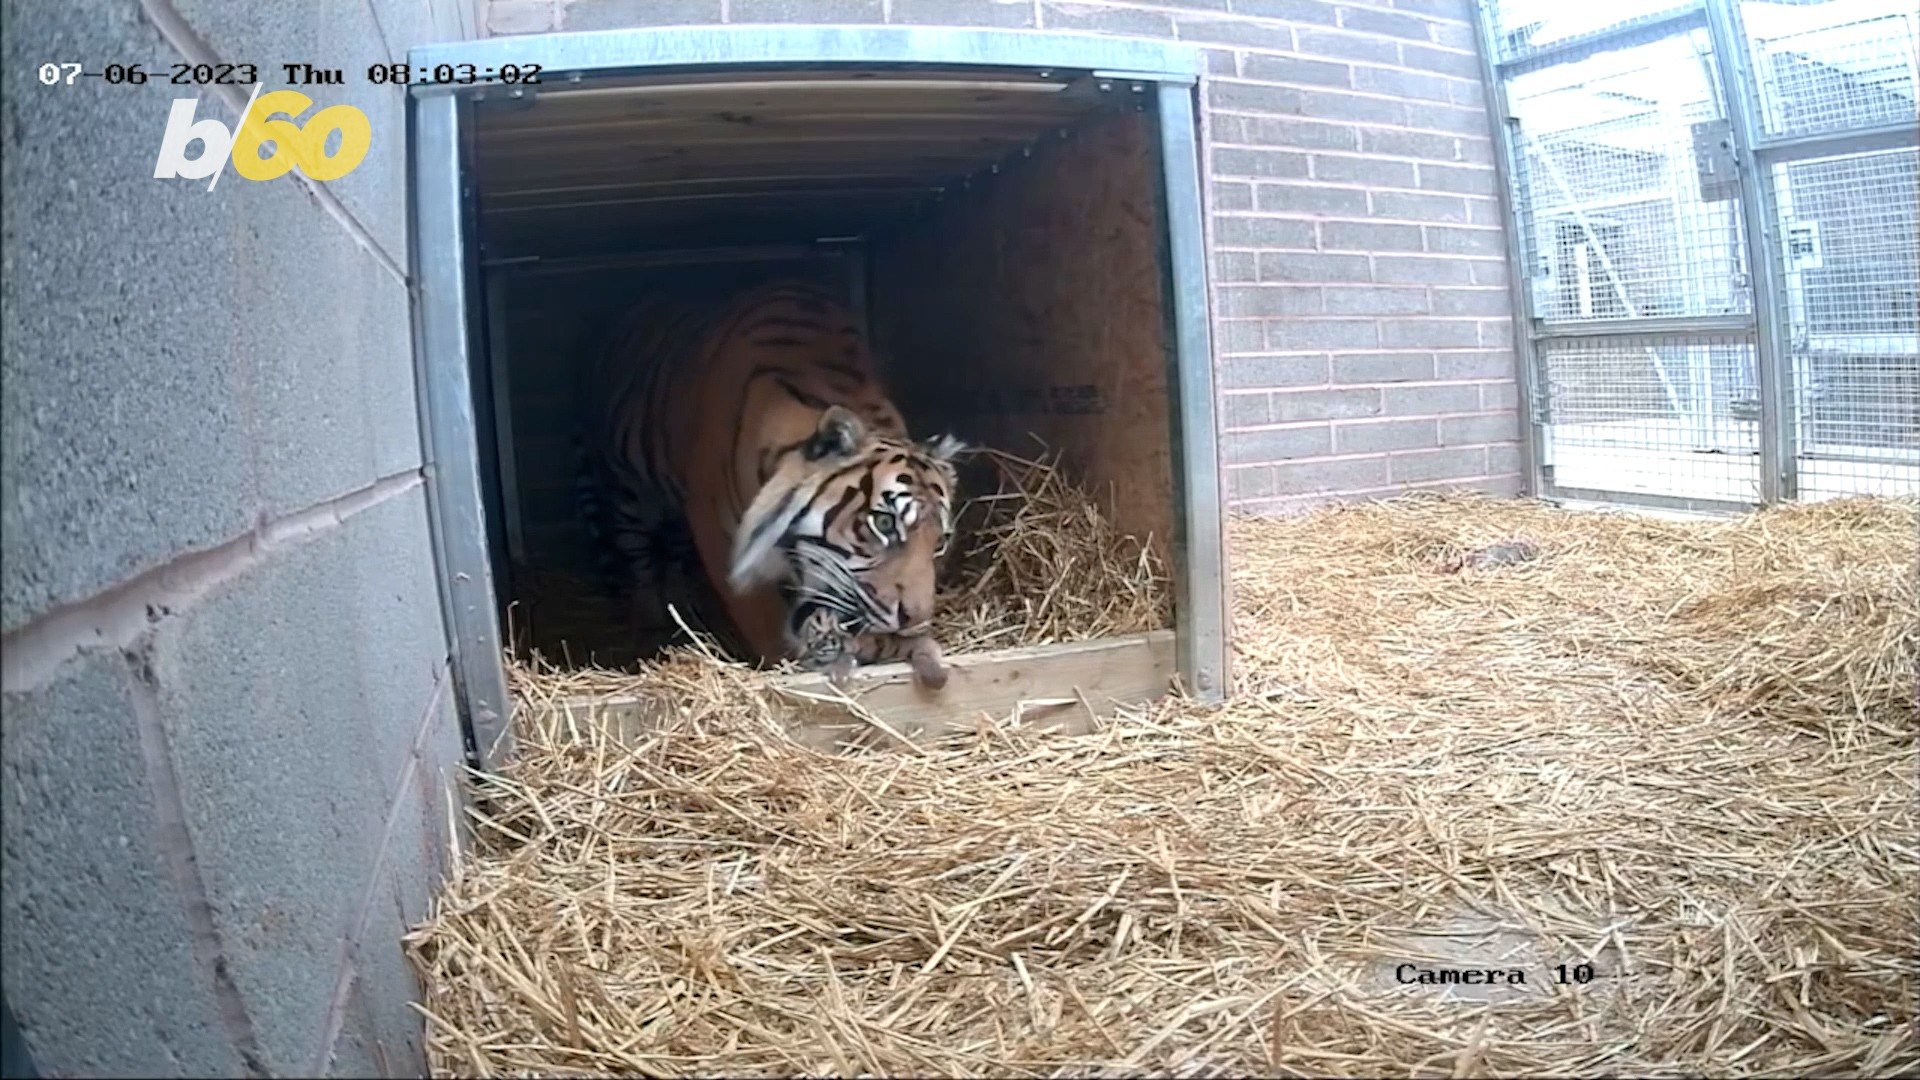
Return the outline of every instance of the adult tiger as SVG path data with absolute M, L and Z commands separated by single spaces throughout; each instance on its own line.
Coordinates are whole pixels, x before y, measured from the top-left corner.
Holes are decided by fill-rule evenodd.
M 656 591 L 670 569 L 657 565 L 658 540 L 681 518 L 699 563 L 744 644 L 764 659 L 791 658 L 842 681 L 855 663 L 907 658 L 923 682 L 936 687 L 946 682 L 938 645 L 930 635 L 937 563 L 953 534 L 954 459 L 963 446 L 949 436 L 914 442 L 879 382 L 871 353 L 847 308 L 813 285 L 783 281 L 753 289 L 716 308 L 656 297 L 635 307 L 611 347 L 597 357 L 591 386 L 603 516 L 613 544 L 631 571 L 654 575 Z

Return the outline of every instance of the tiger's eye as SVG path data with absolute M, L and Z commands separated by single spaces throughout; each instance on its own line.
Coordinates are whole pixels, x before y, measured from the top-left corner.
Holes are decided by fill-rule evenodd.
M 890 512 L 882 510 L 875 510 L 870 512 L 868 518 L 870 526 L 883 539 L 890 539 L 895 523 L 895 516 Z

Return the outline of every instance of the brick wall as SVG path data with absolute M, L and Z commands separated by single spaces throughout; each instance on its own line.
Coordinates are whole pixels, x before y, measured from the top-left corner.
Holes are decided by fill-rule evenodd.
M 1466 486 L 1505 494 L 1520 491 L 1516 390 L 1506 267 L 1489 130 L 1468 0 L 1171 0 L 1069 3 L 1050 0 L 491 0 L 484 10 L 491 34 L 697 23 L 882 23 L 1020 28 L 1178 38 L 1209 48 L 1204 107 L 1211 137 L 1211 230 L 1215 279 L 1214 327 L 1227 495 L 1243 511 L 1281 512 L 1331 498 L 1368 497 L 1421 488 Z

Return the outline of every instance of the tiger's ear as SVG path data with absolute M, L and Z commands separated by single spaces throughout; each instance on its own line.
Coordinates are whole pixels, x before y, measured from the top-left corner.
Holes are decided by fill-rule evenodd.
M 950 434 L 942 434 L 921 442 L 921 449 L 936 461 L 951 464 L 955 458 L 972 450 L 970 445 Z
M 817 461 L 828 457 L 847 456 L 855 452 L 866 435 L 866 424 L 856 413 L 840 404 L 828 407 L 821 415 L 815 432 L 803 447 L 803 456 L 810 461 Z

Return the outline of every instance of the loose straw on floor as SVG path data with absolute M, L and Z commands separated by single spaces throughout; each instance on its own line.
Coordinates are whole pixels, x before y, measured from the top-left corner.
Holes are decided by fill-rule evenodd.
M 520 759 L 501 776 L 481 778 L 477 843 L 407 946 L 423 975 L 435 1075 L 1495 1076 L 1902 1075 L 1920 1068 L 1914 1028 L 1920 965 L 1914 662 L 1920 639 L 1915 504 L 1864 500 L 1779 508 L 1729 522 L 1673 523 L 1469 497 L 1410 499 L 1230 525 L 1238 687 L 1223 705 L 1168 699 L 1087 736 L 1040 735 L 1005 724 L 917 755 L 882 749 L 832 756 L 797 747 L 773 725 L 765 677 L 689 649 L 631 676 L 683 703 L 672 725 L 627 745 L 553 707 L 551 695 L 580 684 L 518 670 Z M 1401 981 L 1408 971 L 1518 967 L 1524 985 L 1442 987 Z

